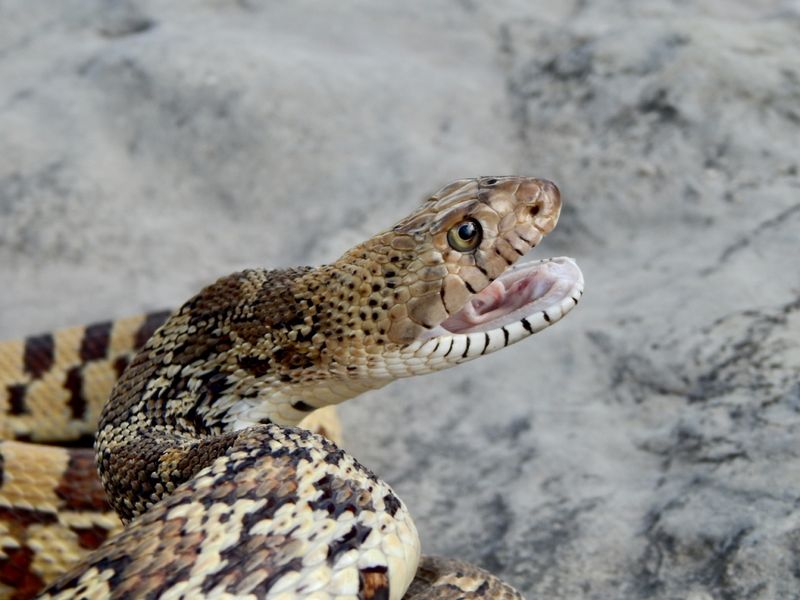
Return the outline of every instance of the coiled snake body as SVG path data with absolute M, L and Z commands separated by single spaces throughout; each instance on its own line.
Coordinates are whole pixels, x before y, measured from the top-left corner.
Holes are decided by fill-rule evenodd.
M 203 290 L 171 315 L 96 325 L 0 346 L 0 383 L 4 383 L 4 438 L 14 440 L 77 440 L 97 424 L 95 459 L 107 501 L 127 526 L 120 533 L 93 472 L 90 450 L 62 450 L 9 440 L 0 446 L 0 582 L 10 596 L 26 597 L 48 582 L 45 598 L 147 598 L 516 598 L 517 592 L 484 571 L 452 560 L 420 557 L 418 534 L 404 505 L 389 486 L 323 436 L 295 426 L 314 411 L 403 377 L 441 370 L 507 346 L 554 323 L 576 305 L 584 287 L 581 272 L 570 259 L 562 258 L 513 265 L 555 227 L 560 210 L 559 191 L 548 181 L 519 177 L 493 177 L 455 181 L 424 201 L 416 212 L 325 266 L 276 271 L 250 270 L 224 277 Z M 97 420 L 100 401 L 119 377 Z M 58 573 L 73 557 L 80 561 L 66 573 Z

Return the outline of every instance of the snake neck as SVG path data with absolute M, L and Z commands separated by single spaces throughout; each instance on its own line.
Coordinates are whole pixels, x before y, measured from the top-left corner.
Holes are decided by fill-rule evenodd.
M 169 319 L 134 360 L 113 391 L 112 398 L 102 416 L 100 429 L 122 423 L 144 429 L 163 428 L 189 435 L 210 435 L 239 430 L 255 424 L 297 425 L 309 412 L 326 405 L 337 403 L 371 389 L 380 387 L 392 380 L 384 372 L 370 377 L 370 347 L 382 347 L 385 341 L 365 340 L 372 330 L 385 332 L 387 327 L 371 317 L 371 299 L 359 293 L 364 284 L 337 263 L 313 269 L 302 268 L 279 271 L 248 270 L 222 278 L 191 299 Z
M 137 515 L 231 449 L 242 433 L 257 425 L 277 435 L 284 426 L 293 426 L 314 410 L 384 385 L 394 378 L 374 368 L 381 354 L 374 349 L 386 350 L 388 326 L 372 315 L 385 314 L 392 304 L 388 298 L 377 302 L 374 275 L 355 258 L 347 257 L 345 267 L 341 262 L 313 269 L 303 268 L 279 271 L 249 270 L 227 276 L 204 289 L 171 316 L 133 360 L 113 390 L 101 416 L 96 442 L 99 472 L 116 510 L 125 520 Z M 131 481 L 129 473 L 151 473 L 147 481 Z

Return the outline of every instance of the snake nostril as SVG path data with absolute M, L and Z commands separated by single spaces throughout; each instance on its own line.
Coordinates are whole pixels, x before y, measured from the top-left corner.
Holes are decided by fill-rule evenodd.
M 534 217 L 538 215 L 541 209 L 541 205 L 538 203 L 531 207 L 530 212 L 531 216 L 535 216 Z

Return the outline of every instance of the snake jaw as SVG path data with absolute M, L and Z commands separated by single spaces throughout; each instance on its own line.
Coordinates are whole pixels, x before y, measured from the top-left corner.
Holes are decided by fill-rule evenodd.
M 440 327 L 449 333 L 462 333 L 485 332 L 505 326 L 540 313 L 547 323 L 557 320 L 566 313 L 559 307 L 564 300 L 582 292 L 583 282 L 582 274 L 576 263 L 571 258 L 562 257 L 524 263 L 513 266 L 480 292 L 472 297 L 461 310 L 444 321 Z
M 423 363 L 409 362 L 415 374 L 439 370 L 499 350 L 542 330 L 559 321 L 578 304 L 584 289 L 583 275 L 575 261 L 567 256 L 523 263 L 510 268 L 480 292 L 473 295 L 463 308 L 436 327 L 426 331 L 414 342 L 405 347 L 401 354 L 426 359 Z

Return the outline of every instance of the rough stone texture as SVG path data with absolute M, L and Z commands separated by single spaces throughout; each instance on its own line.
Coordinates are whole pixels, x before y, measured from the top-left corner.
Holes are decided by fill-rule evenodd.
M 447 373 L 392 385 L 344 407 L 349 449 L 394 485 L 416 515 L 426 551 L 470 560 L 504 576 L 533 598 L 693 598 L 800 598 L 800 175 L 800 6 L 797 2 L 580 0 L 561 2 L 258 3 L 253 0 L 192 2 L 9 1 L 0 3 L 0 332 L 3 337 L 177 304 L 208 280 L 246 265 L 317 264 L 404 215 L 424 193 L 455 177 L 512 172 L 550 177 L 561 186 L 566 205 L 559 228 L 536 255 L 575 255 L 587 276 L 587 294 L 567 321 L 512 349 Z

